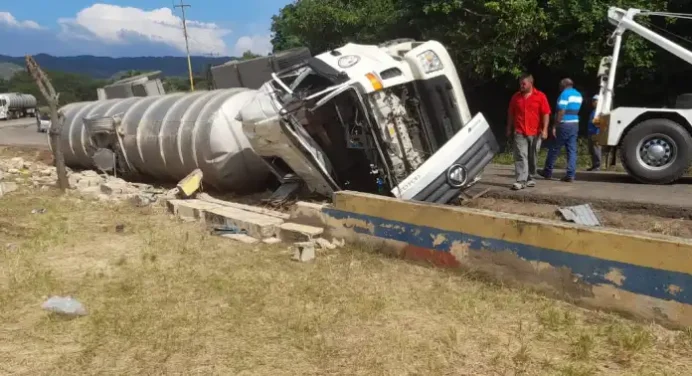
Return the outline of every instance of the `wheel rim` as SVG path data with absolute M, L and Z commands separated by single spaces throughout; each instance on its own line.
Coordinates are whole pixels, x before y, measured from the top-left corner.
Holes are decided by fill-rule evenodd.
M 661 170 L 666 168 L 673 164 L 677 156 L 677 147 L 675 142 L 669 136 L 662 134 L 653 134 L 642 139 L 637 146 L 637 158 L 639 163 L 644 167 L 650 170 Z

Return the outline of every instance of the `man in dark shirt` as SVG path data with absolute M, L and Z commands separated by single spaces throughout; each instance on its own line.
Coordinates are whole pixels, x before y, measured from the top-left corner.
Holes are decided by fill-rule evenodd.
M 513 95 L 509 105 L 506 133 L 508 138 L 513 136 L 513 150 L 515 165 L 516 182 L 511 189 L 518 190 L 528 187 L 534 187 L 536 183 L 533 177 L 537 174 L 537 156 L 542 140 L 548 137 L 549 116 L 551 112 L 546 95 L 534 87 L 534 81 L 531 75 L 525 74 L 519 80 L 519 91 Z

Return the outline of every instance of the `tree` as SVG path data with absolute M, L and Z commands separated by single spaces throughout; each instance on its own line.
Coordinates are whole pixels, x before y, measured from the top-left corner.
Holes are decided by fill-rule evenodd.
M 518 0 L 512 1 L 456 0 L 303 0 L 286 6 L 272 18 L 273 46 L 276 51 L 303 45 L 318 53 L 348 42 L 376 43 L 395 38 L 407 37 L 438 40 L 445 44 L 455 59 L 458 69 L 468 76 L 483 79 L 507 78 L 512 80 L 533 63 L 540 62 L 547 66 L 558 67 L 565 64 L 565 70 L 592 71 L 597 65 L 601 56 L 609 51 L 605 43 L 612 28 L 605 17 L 608 6 L 639 7 L 648 9 L 665 10 L 667 6 L 666 0 L 592 0 Z M 623 61 L 628 61 L 626 68 L 650 68 L 654 62 L 654 53 L 650 45 L 639 38 L 627 38 Z
M 245 51 L 240 59 L 241 60 L 249 60 L 263 56 L 252 52 L 250 50 L 246 50 L 248 51 Z
M 51 123 L 49 131 L 51 147 L 53 154 L 58 180 L 58 187 L 64 193 L 69 187 L 69 185 L 64 157 L 60 143 L 64 116 L 58 112 L 59 96 L 54 89 L 49 78 L 41 69 L 31 56 L 27 54 L 26 59 L 26 64 L 27 70 L 31 75 L 35 81 L 37 86 L 50 107 Z

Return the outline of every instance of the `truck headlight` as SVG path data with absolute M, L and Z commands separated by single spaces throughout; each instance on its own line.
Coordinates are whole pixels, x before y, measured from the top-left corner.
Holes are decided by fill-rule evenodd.
M 444 67 L 441 61 L 436 53 L 431 50 L 428 50 L 416 56 L 422 66 L 425 73 L 431 73 L 443 69 Z

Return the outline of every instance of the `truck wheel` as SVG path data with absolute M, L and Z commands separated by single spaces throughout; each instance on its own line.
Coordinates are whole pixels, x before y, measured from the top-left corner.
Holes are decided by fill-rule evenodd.
M 666 184 L 676 181 L 685 173 L 689 165 L 692 154 L 692 138 L 686 128 L 674 121 L 662 118 L 646 120 L 636 125 L 626 135 L 623 140 L 621 150 L 621 157 L 623 165 L 629 174 L 642 183 L 651 184 Z

